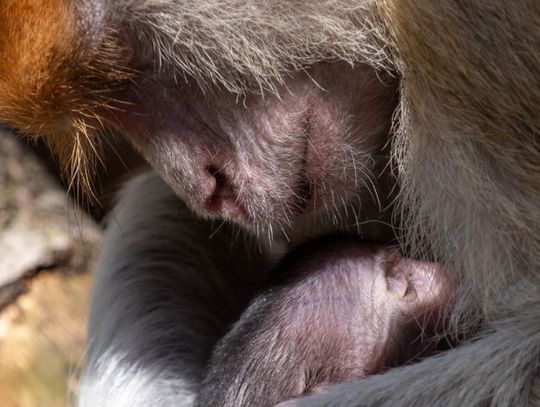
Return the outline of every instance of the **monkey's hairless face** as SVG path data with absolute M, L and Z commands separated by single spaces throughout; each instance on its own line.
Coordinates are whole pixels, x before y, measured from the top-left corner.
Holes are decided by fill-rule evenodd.
M 129 101 L 110 117 L 120 132 L 133 142 L 180 196 L 199 214 L 209 217 L 225 217 L 252 228 L 260 227 L 278 230 L 315 218 L 336 220 L 350 205 L 358 209 L 361 200 L 374 199 L 382 148 L 385 144 L 395 103 L 395 90 L 388 80 L 385 84 L 370 67 L 358 66 L 354 68 L 341 64 L 327 64 L 290 78 L 280 89 L 279 94 L 251 95 L 241 99 L 224 91 L 210 91 L 203 93 L 198 87 L 162 75 L 158 78 L 141 76 L 129 92 L 118 96 Z

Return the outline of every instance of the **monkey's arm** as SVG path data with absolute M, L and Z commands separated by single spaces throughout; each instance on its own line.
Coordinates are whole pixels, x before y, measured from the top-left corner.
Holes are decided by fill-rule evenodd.
M 499 324 L 493 331 L 476 341 L 447 352 L 439 356 L 428 358 L 420 363 L 392 370 L 382 375 L 371 376 L 360 381 L 334 386 L 328 392 L 282 403 L 283 406 L 311 407 L 354 406 L 521 406 L 535 405 L 538 400 L 540 380 L 540 337 L 538 312 L 540 301 L 530 305 L 523 314 Z
M 261 278 L 260 267 L 253 269 L 258 255 L 253 252 L 242 234 L 232 243 L 226 226 L 211 237 L 213 229 L 207 222 L 196 220 L 159 178 L 151 173 L 133 180 L 126 189 L 112 215 L 96 276 L 90 326 L 87 365 L 82 377 L 78 400 L 79 406 L 170 406 L 191 405 L 196 387 L 204 374 L 204 367 L 212 347 L 223 334 L 226 327 L 240 311 L 256 280 Z

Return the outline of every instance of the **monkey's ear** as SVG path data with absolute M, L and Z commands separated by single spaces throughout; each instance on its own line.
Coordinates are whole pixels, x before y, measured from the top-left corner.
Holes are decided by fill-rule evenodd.
M 415 260 L 403 257 L 393 266 L 397 269 L 394 273 L 402 276 L 406 283 L 406 287 L 403 291 L 403 298 L 407 300 L 428 304 L 432 304 L 445 302 L 449 294 L 449 287 L 447 278 L 444 268 L 437 263 Z

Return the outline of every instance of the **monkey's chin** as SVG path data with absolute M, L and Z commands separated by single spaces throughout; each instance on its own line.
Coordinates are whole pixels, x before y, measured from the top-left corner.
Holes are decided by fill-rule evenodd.
M 355 220 L 349 217 L 345 209 L 340 214 L 334 213 L 326 213 L 322 211 L 314 211 L 311 207 L 307 206 L 304 211 L 300 211 L 296 212 L 292 215 L 275 214 L 268 214 L 264 216 L 260 213 L 255 217 L 229 218 L 230 220 L 249 233 L 257 236 L 259 239 L 264 238 L 269 241 L 280 242 L 294 245 L 299 244 L 307 240 L 330 234 L 341 233 L 347 233 L 358 234 L 358 226 Z M 377 238 L 373 235 L 361 233 L 360 235 L 368 239 L 376 241 L 387 241 L 386 234 L 383 239 Z M 349 215 L 354 209 L 348 208 Z
M 331 234 L 352 234 L 370 242 L 384 244 L 394 241 L 396 236 L 392 220 L 394 219 L 393 212 L 390 207 L 382 211 L 377 206 L 371 205 L 365 205 L 365 199 L 361 195 L 343 194 L 342 198 L 335 198 L 341 204 L 327 205 L 313 198 L 305 203 L 304 207 L 287 207 L 287 216 L 277 211 L 259 211 L 255 217 L 234 221 L 240 224 L 246 229 L 259 235 L 266 235 L 274 240 L 278 240 L 295 245 L 307 240 Z

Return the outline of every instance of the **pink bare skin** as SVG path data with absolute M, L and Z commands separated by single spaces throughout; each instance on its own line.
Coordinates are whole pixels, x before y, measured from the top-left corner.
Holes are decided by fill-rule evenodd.
M 368 245 L 349 237 L 334 237 L 311 243 L 291 254 L 278 269 L 277 283 L 257 296 L 239 320 L 217 346 L 199 395 L 199 406 L 271 406 L 295 396 L 320 391 L 328 385 L 357 379 L 418 360 L 435 352 L 440 345 L 435 339 L 435 333 L 442 328 L 444 311 L 448 301 L 448 286 L 441 270 L 436 264 L 416 261 L 403 257 L 396 249 L 389 246 Z
M 326 230 L 337 231 L 338 225 L 358 227 L 359 221 L 378 218 L 389 196 L 390 181 L 380 176 L 388 162 L 388 153 L 383 151 L 388 141 L 391 117 L 396 105 L 397 92 L 394 83 L 369 67 L 360 65 L 353 68 L 343 63 L 318 65 L 308 72 L 295 74 L 279 88 L 279 94 L 249 95 L 241 99 L 225 91 L 213 89 L 203 93 L 198 87 L 171 77 L 169 82 L 162 76 L 157 84 L 151 77 L 140 76 L 136 86 L 116 96 L 123 102 L 116 110 L 106 112 L 110 120 L 141 152 L 173 189 L 198 215 L 208 218 L 226 218 L 253 231 L 267 232 L 270 238 L 292 233 L 302 235 L 306 229 L 315 233 Z

